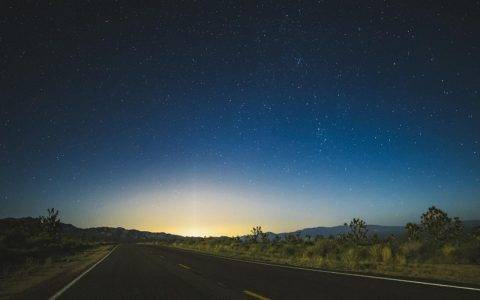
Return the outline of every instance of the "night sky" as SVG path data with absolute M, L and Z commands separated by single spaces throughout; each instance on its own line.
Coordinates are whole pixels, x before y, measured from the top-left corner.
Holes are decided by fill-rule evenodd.
M 49 207 L 59 208 L 63 221 L 82 227 L 107 225 L 193 235 L 242 234 L 254 225 L 262 225 L 266 230 L 287 231 L 305 227 L 338 225 L 358 215 L 370 224 L 399 225 L 416 220 L 433 204 L 463 219 L 480 219 L 480 2 L 412 1 L 410 6 L 404 1 L 363 1 L 356 5 L 342 1 L 322 1 L 297 4 L 275 1 L 254 5 L 224 2 L 171 3 L 153 7 L 122 3 L 75 1 L 68 5 L 42 3 L 23 7 L 2 4 L 0 20 L 0 217 L 39 216 Z

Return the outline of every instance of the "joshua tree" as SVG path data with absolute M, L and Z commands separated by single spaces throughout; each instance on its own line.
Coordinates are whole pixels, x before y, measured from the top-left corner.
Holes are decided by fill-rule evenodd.
M 421 219 L 421 223 L 423 228 L 426 232 L 428 234 L 435 240 L 440 240 L 445 239 L 448 233 L 448 225 L 450 224 L 451 220 L 445 212 L 433 206 L 428 209 L 428 211 L 422 214 Z
M 252 234 L 251 237 L 252 242 L 256 243 L 257 242 L 259 237 L 263 234 L 261 226 L 255 226 L 257 227 L 253 227 L 251 231 Z
M 418 240 L 421 230 L 420 226 L 414 223 L 407 223 L 405 227 L 407 234 L 408 240 Z
M 421 217 L 421 222 L 422 228 L 432 239 L 436 241 L 440 241 L 452 238 L 458 238 L 463 230 L 463 226 L 459 218 L 455 217 L 453 220 L 449 217 L 448 217 L 447 213 L 439 209 L 432 205 Z
M 54 209 L 55 208 L 49 208 L 51 209 L 47 209 L 47 216 L 41 216 L 39 217 L 42 228 L 50 237 L 56 237 L 58 234 L 60 226 L 60 218 L 58 217 L 59 213 L 59 211 Z
M 367 238 L 367 234 L 368 230 L 367 227 L 366 222 L 358 218 L 354 218 L 350 223 L 350 224 L 345 223 L 344 226 L 349 226 L 350 230 L 349 234 L 348 232 L 348 237 L 355 242 L 361 242 L 366 240 Z

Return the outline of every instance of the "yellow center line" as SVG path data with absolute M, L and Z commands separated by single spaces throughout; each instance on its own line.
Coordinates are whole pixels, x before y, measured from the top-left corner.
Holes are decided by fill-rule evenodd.
M 183 264 L 177 264 L 181 267 L 187 269 L 192 269 L 190 267 Z
M 254 298 L 262 300 L 270 300 L 270 298 L 262 296 L 253 292 L 246 290 L 242 291 L 247 295 L 248 295 Z

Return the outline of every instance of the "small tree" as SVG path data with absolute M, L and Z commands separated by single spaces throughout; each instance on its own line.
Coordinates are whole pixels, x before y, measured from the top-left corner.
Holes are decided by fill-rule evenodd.
M 54 209 L 55 208 L 49 208 L 51 209 L 47 209 L 47 216 L 41 216 L 39 217 L 41 226 L 44 231 L 51 237 L 53 238 L 58 236 L 60 225 L 59 211 Z
M 366 222 L 358 218 L 354 218 L 350 223 L 350 224 L 345 223 L 344 226 L 349 226 L 350 230 L 347 237 L 357 243 L 360 242 L 365 241 L 367 238 L 367 233 L 368 231 Z
M 405 227 L 405 228 L 407 232 L 407 236 L 408 240 L 418 240 L 420 235 L 421 230 L 420 226 L 414 223 L 407 223 Z

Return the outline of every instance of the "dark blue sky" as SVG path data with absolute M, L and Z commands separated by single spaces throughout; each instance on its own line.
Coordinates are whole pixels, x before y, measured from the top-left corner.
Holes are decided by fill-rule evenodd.
M 0 217 L 38 215 L 51 205 L 59 208 L 65 220 L 80 226 L 109 225 L 192 234 L 224 234 L 247 232 L 250 225 L 259 224 L 276 231 L 319 225 L 336 225 L 358 215 L 369 223 L 398 224 L 416 220 L 427 207 L 434 204 L 464 219 L 480 218 L 480 2 L 426 3 L 362 2 L 362 6 L 338 1 L 281 5 L 275 1 L 256 5 L 241 5 L 235 2 L 180 4 L 174 2 L 157 7 L 138 7 L 124 3 L 96 3 L 2 7 L 0 38 L 1 121 Z

